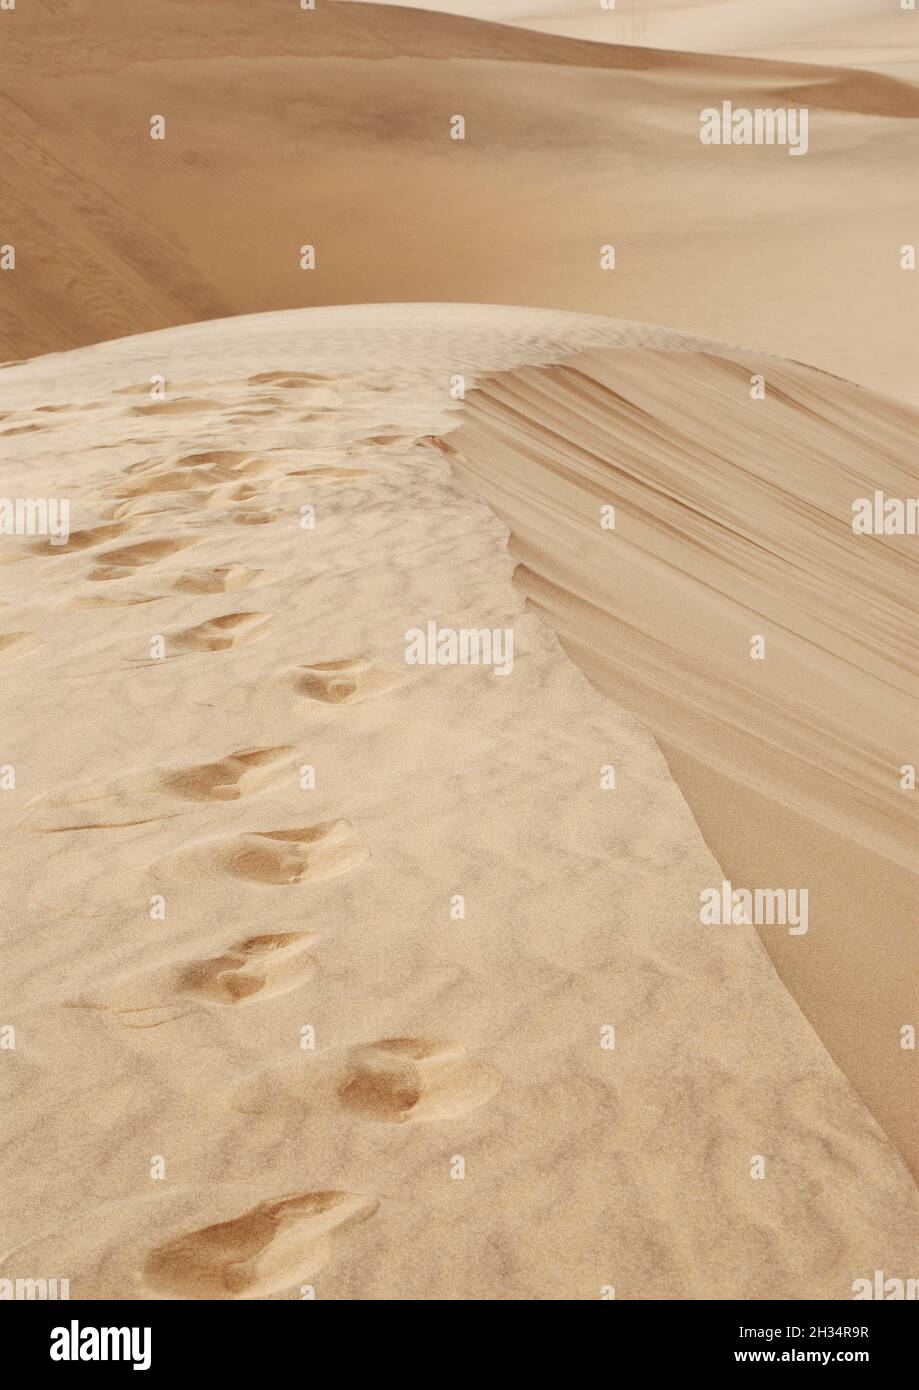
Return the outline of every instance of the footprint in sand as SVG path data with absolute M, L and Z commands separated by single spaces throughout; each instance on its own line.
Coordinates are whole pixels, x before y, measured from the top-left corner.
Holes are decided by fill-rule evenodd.
M 106 998 L 93 997 L 92 991 L 81 998 L 64 1001 L 67 1008 L 88 1010 L 110 1015 L 120 1026 L 133 1030 L 151 1030 L 182 1019 L 207 1004 L 236 1005 L 253 1000 L 269 999 L 288 992 L 310 981 L 318 971 L 317 961 L 307 952 L 319 938 L 319 932 L 265 933 L 243 939 L 215 956 L 183 963 L 122 980 Z
M 127 469 L 132 481 L 126 482 L 121 478 L 116 479 L 107 490 L 105 495 L 128 499 L 142 499 L 151 495 L 175 492 L 188 492 L 253 478 L 275 469 L 277 465 L 271 461 L 244 451 L 212 450 L 195 453 L 170 460 L 146 460 Z M 200 495 L 205 501 L 211 496 L 210 491 L 202 491 Z
M 373 435 L 362 436 L 360 442 L 379 447 L 394 445 L 408 446 L 415 442 L 416 436 L 399 431 L 398 426 L 391 426 L 392 433 L 377 433 Z
M 222 495 L 215 497 L 214 506 L 228 502 L 237 503 L 252 503 L 258 500 L 265 499 L 269 494 L 278 492 L 287 486 L 286 476 L 272 479 L 259 479 L 253 482 L 243 482 L 223 491 Z
M 181 398 L 173 401 L 154 402 L 148 405 L 130 407 L 126 413 L 132 416 L 165 415 L 170 416 L 211 411 L 219 409 L 217 403 L 206 399 L 186 398 Z
M 326 662 L 306 664 L 295 669 L 293 676 L 296 691 L 309 699 L 330 704 L 357 703 L 392 688 L 398 682 L 396 677 L 363 656 Z
M 196 478 L 204 478 L 207 482 L 216 483 L 226 482 L 259 475 L 275 467 L 273 462 L 246 451 L 232 450 L 207 450 L 185 455 L 176 460 L 173 467 L 177 469 L 192 470 Z
M 345 482 L 367 477 L 375 476 L 373 470 L 324 465 L 289 471 L 286 476 L 292 478 L 307 478 L 320 481 Z
M 201 848 L 222 871 L 254 883 L 270 885 L 290 885 L 321 880 L 351 871 L 369 858 L 369 852 L 356 842 L 352 826 L 344 819 L 304 827 L 266 832 L 251 832 L 204 844 Z
M 501 1085 L 501 1076 L 494 1067 L 468 1060 L 462 1044 L 411 1037 L 384 1040 L 355 1049 L 337 1092 L 342 1105 L 370 1120 L 386 1123 L 403 1123 L 452 1118 L 477 1108 L 492 1098 Z
M 183 992 L 220 1004 L 238 1004 L 254 998 L 265 999 L 287 992 L 313 978 L 318 968 L 315 959 L 308 954 L 308 948 L 320 938 L 318 933 L 290 932 L 252 936 L 232 945 L 221 955 L 189 964 L 181 974 L 179 984 Z
M 60 606 L 69 610 L 106 608 L 111 607 L 131 606 L 160 601 L 162 596 L 136 593 L 113 592 L 108 594 L 84 596 L 78 596 L 71 600 L 65 600 Z
M 265 525 L 273 523 L 286 514 L 278 510 L 271 511 L 265 510 L 250 509 L 237 512 L 229 518 L 235 525 Z
M 288 1288 L 317 1273 L 330 1256 L 333 1233 L 375 1214 L 379 1203 L 344 1191 L 320 1191 L 295 1194 L 264 1202 L 232 1220 L 200 1228 L 153 1248 L 142 1269 L 148 1286 L 155 1292 L 188 1299 L 254 1298 Z
M 246 612 L 222 615 L 180 632 L 172 638 L 172 644 L 188 651 L 202 651 L 219 652 L 247 643 L 265 634 L 267 626 L 272 622 L 272 614 L 254 612 Z
M 70 533 L 67 542 L 63 545 L 50 546 L 47 541 L 34 543 L 28 547 L 31 552 L 42 555 L 59 556 L 72 554 L 120 537 L 132 528 L 132 524 L 122 522 L 74 531 Z
M 325 384 L 337 378 L 331 374 L 302 372 L 298 371 L 269 371 L 247 378 L 247 385 L 268 385 L 283 389 L 297 389 L 317 383 Z
M 195 544 L 198 538 L 193 536 L 188 538 L 157 538 L 101 552 L 93 558 L 97 565 L 87 573 L 86 578 L 93 581 L 110 581 L 130 576 L 133 571 L 153 564 Z
M 70 830 L 109 829 L 148 823 L 188 813 L 175 807 L 174 798 L 186 801 L 230 801 L 253 795 L 268 785 L 282 769 L 274 767 L 294 750 L 287 745 L 239 750 L 212 762 L 161 770 L 144 769 L 107 783 L 82 782 L 64 793 L 56 792 L 36 799 L 26 811 L 21 827 L 50 834 Z
M 4 653 L 14 647 L 18 647 L 22 648 L 23 644 L 32 645 L 36 640 L 33 634 L 27 631 L 19 631 L 10 633 L 0 633 L 0 653 Z
M 215 762 L 199 764 L 165 773 L 160 779 L 160 785 L 165 792 L 192 800 L 236 800 L 253 793 L 268 780 L 268 774 L 261 770 L 269 768 L 293 751 L 291 744 L 238 750 Z
M 174 592 L 194 594 L 206 594 L 235 591 L 256 587 L 271 581 L 277 577 L 273 572 L 236 563 L 212 568 L 193 568 L 183 571 L 174 577 L 170 586 Z

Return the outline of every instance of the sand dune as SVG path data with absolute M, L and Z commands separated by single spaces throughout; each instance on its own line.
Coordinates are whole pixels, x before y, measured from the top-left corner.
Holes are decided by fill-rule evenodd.
M 2 57 L 1 244 L 16 246 L 16 269 L 1 272 L 4 308 L 0 356 L 17 358 L 192 321 L 307 305 L 416 300 L 549 305 L 659 323 L 801 360 L 883 391 L 916 400 L 919 372 L 913 280 L 899 268 L 900 246 L 916 237 L 911 179 L 917 90 L 888 76 L 733 57 L 713 57 L 583 42 L 443 14 L 324 0 L 310 13 L 285 0 L 254 6 L 246 0 L 163 0 L 144 8 L 129 0 L 33 0 L 5 21 Z M 726 99 L 749 106 L 802 105 L 810 108 L 809 153 L 801 160 L 775 148 L 711 149 L 699 143 L 699 112 Z M 192 395 L 172 408 L 190 418 L 207 408 Z M 299 268 L 303 245 L 316 247 L 315 270 Z M 465 141 L 450 139 L 451 116 L 466 120 Z M 616 247 L 616 270 L 600 269 L 604 245 Z M 165 117 L 165 140 L 149 138 L 154 115 Z
M 0 1072 L 8 1118 L 0 1276 L 70 1278 L 72 1298 L 594 1298 L 851 1297 L 852 1281 L 879 1270 L 910 1277 L 919 1247 L 919 1195 L 898 1155 L 802 1014 L 751 928 L 702 928 L 698 892 L 723 876 L 659 748 L 635 718 L 592 688 L 514 582 L 504 523 L 452 475 L 436 435 L 472 459 L 488 436 L 496 483 L 514 490 L 514 451 L 531 435 L 535 487 L 579 487 L 573 456 L 619 441 L 624 541 L 637 508 L 692 596 L 722 478 L 700 421 L 712 371 L 729 428 L 733 357 L 699 363 L 700 344 L 673 332 L 588 316 L 472 306 L 421 305 L 292 311 L 175 329 L 7 367 L 4 493 L 71 497 L 74 537 L 60 549 L 13 537 L 0 578 L 6 632 L 35 638 L 5 650 L 4 759 L 17 781 L 0 799 L 9 869 L 0 1023 L 16 1028 Z M 909 655 L 887 630 L 886 650 L 866 651 L 851 616 L 880 587 L 905 608 L 898 557 L 879 555 L 865 580 L 829 521 L 812 528 L 836 587 L 837 614 L 821 616 L 831 577 L 811 574 L 806 594 L 783 590 L 790 626 L 775 636 L 775 664 L 801 672 L 794 622 L 809 610 L 810 687 L 782 691 L 789 716 L 765 724 L 787 771 L 842 649 L 866 696 L 885 678 L 890 712 L 867 736 L 840 711 L 825 757 L 876 834 L 867 851 L 886 862 L 901 839 L 897 806 L 877 765 L 898 726 L 894 679 Z M 784 366 L 779 381 L 809 401 L 767 408 L 766 437 L 793 411 L 828 507 L 845 416 L 855 472 L 870 465 L 863 431 L 880 431 L 890 471 L 907 418 L 838 383 Z M 514 670 L 406 665 L 405 630 L 428 621 L 514 629 Z M 755 456 L 733 479 L 737 527 L 759 495 L 762 521 L 796 517 L 791 464 L 769 492 Z M 726 533 L 745 596 L 782 587 L 784 560 Z M 487 382 L 464 426 L 450 384 L 591 351 L 587 364 Z M 642 349 L 647 393 L 665 391 L 652 362 L 671 373 L 666 399 L 630 406 L 605 375 L 632 370 Z M 698 435 L 695 464 L 713 496 L 689 511 L 677 434 Z M 673 502 L 625 467 L 651 431 Z M 735 620 L 715 558 L 706 633 Z M 567 492 L 550 528 L 590 548 Z M 818 796 L 826 770 L 813 750 L 802 796 Z M 147 381 L 166 374 L 167 398 L 151 410 Z M 616 767 L 616 790 L 601 789 L 601 768 Z M 660 573 L 636 540 L 635 566 Z M 507 393 L 528 396 L 507 424 Z M 736 718 L 731 756 L 750 730 Z
M 765 927 L 763 938 L 782 976 L 868 1104 L 919 1173 L 919 1125 L 914 1054 L 900 1047 L 900 1030 L 916 1013 L 919 955 L 912 926 L 919 900 L 916 860 L 919 826 L 916 793 L 902 788 L 903 765 L 919 765 L 916 712 L 919 693 L 916 539 L 853 535 L 851 503 L 879 488 L 895 498 L 919 496 L 916 412 L 791 363 L 771 363 L 740 353 L 717 356 L 640 350 L 588 354 L 551 369 L 522 371 L 487 382 L 469 399 L 468 422 L 444 444 L 459 479 L 486 498 L 510 528 L 519 586 L 595 685 L 653 731 L 709 845 L 734 883 L 810 886 L 811 929 L 799 938 Z M 600 528 L 600 507 L 616 506 L 615 533 Z M 751 400 L 753 374 L 766 374 L 766 400 Z M 765 661 L 750 659 L 753 634 L 765 636 Z
M 490 20 L 584 40 L 704 53 L 730 54 L 873 69 L 912 79 L 919 77 L 919 43 L 914 14 L 905 11 L 893 0 L 761 0 L 617 0 L 613 8 L 603 9 L 597 0 L 467 0 L 399 0 L 409 7 Z

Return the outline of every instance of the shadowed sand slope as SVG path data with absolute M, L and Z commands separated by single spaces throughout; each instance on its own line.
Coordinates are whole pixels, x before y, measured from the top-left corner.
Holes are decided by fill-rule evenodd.
M 304 12 L 291 0 L 159 0 L 151 7 L 120 0 L 35 0 L 2 17 L 0 194 L 3 245 L 16 246 L 16 270 L 2 272 L 4 312 L 0 354 L 11 359 L 195 320 L 314 304 L 416 300 L 543 304 L 675 325 L 726 341 L 750 342 L 903 396 L 917 393 L 915 279 L 899 269 L 899 247 L 913 237 L 912 153 L 919 92 L 883 75 L 581 42 L 443 14 L 327 0 Z M 724 99 L 745 106 L 809 105 L 809 153 L 792 159 L 784 148 L 710 148 L 699 144 L 699 111 Z M 616 246 L 616 271 L 601 269 L 601 247 Z M 315 270 L 300 269 L 301 246 L 315 246 Z M 466 139 L 450 139 L 451 117 L 465 118 Z M 149 138 L 153 115 L 165 118 L 165 140 Z
M 874 69 L 913 78 L 919 75 L 919 41 L 914 14 L 901 9 L 896 0 L 774 0 L 618 0 L 613 8 L 602 9 L 599 0 L 400 0 L 412 8 L 459 14 L 585 40 L 712 54 L 731 54 Z
M 794 364 L 761 362 L 751 356 L 641 351 L 590 353 L 559 367 L 520 372 L 486 382 L 468 403 L 466 424 L 445 443 L 458 479 L 485 497 L 510 527 L 519 585 L 535 611 L 553 625 L 568 653 L 611 700 L 639 716 L 655 735 L 711 849 L 736 886 L 808 886 L 810 930 L 794 938 L 777 926 L 763 928 L 764 940 L 784 980 L 883 1125 L 919 1170 L 916 1053 L 901 1049 L 900 1029 L 914 1021 L 919 1003 L 919 955 L 917 951 L 919 792 L 902 789 L 901 767 L 919 764 L 919 602 L 919 555 L 916 536 L 856 536 L 850 528 L 855 497 L 919 497 L 915 449 L 919 418 L 914 411 Z M 766 400 L 751 400 L 751 377 L 763 372 Z M 615 530 L 601 530 L 601 506 L 615 506 Z M 765 660 L 751 660 L 751 638 L 765 637 Z
M 30 637 L 4 650 L 4 766 L 16 772 L 1 798 L 8 887 L 0 1018 L 17 1043 L 0 1051 L 5 1130 L 0 1277 L 66 1272 L 74 1298 L 321 1298 L 569 1299 L 736 1296 L 850 1298 L 855 1278 L 912 1275 L 919 1249 L 919 1197 L 906 1169 L 781 982 L 752 928 L 702 928 L 697 899 L 723 876 L 650 733 L 590 685 L 515 585 L 504 523 L 455 478 L 434 440 L 459 421 L 450 382 L 615 344 L 677 346 L 679 335 L 593 317 L 485 307 L 419 305 L 307 310 L 174 329 L 9 368 L 3 494 L 71 497 L 73 537 L 57 551 L 36 537 L 5 537 L 0 582 L 4 631 Z M 405 631 L 428 623 L 514 631 L 514 669 L 406 664 Z M 889 837 L 895 818 L 878 775 L 864 791 Z M 166 399 L 150 409 L 152 363 L 168 378 Z M 613 764 L 617 788 L 603 790 L 600 769 Z M 687 624 L 697 590 L 685 576 Z M 599 387 L 584 378 L 581 409 Z

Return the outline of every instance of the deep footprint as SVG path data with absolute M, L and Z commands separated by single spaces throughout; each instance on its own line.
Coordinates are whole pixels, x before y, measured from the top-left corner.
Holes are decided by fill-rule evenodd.
M 248 938 L 233 945 L 222 955 L 186 966 L 180 977 L 180 986 L 184 992 L 221 1004 L 238 1004 L 254 998 L 268 998 L 288 991 L 312 979 L 318 968 L 314 959 L 306 953 L 308 949 L 318 938 L 318 933 L 293 932 L 260 935 Z
M 272 614 L 247 612 L 219 616 L 176 634 L 172 640 L 176 646 L 191 651 L 223 651 L 250 641 L 264 634 L 265 628 L 272 620 Z
M 191 800 L 235 800 L 253 793 L 266 780 L 264 775 L 260 778 L 256 775 L 259 769 L 269 767 L 293 751 L 292 744 L 272 747 L 239 750 L 217 761 L 177 769 L 163 775 L 160 782 L 163 791 Z
M 393 687 L 396 678 L 364 657 L 358 657 L 305 665 L 296 669 L 294 679 L 295 687 L 299 693 L 313 700 L 333 704 L 354 703 L 371 697 Z
M 338 1091 L 340 1101 L 344 1106 L 368 1119 L 385 1123 L 403 1123 L 452 1118 L 477 1108 L 492 1098 L 501 1085 L 501 1076 L 492 1066 L 467 1060 L 465 1047 L 461 1044 L 410 1037 L 383 1040 L 355 1049 Z
M 151 1289 L 180 1298 L 201 1299 L 253 1298 L 283 1290 L 317 1273 L 331 1254 L 331 1236 L 335 1231 L 373 1215 L 379 1204 L 356 1194 L 339 1191 L 306 1192 L 261 1203 L 235 1219 L 198 1229 L 156 1247 L 146 1259 L 143 1274 Z
M 351 825 L 344 819 L 301 828 L 244 834 L 220 842 L 216 845 L 213 857 L 223 871 L 254 883 L 280 885 L 291 885 L 323 879 L 351 871 L 370 857 L 368 851 L 356 843 Z

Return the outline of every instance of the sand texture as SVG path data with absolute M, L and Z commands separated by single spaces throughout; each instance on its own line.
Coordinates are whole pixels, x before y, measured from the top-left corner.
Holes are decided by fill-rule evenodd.
M 740 536 L 749 507 L 777 521 L 796 516 L 788 403 L 768 405 L 762 423 L 777 470 L 770 491 L 753 458 L 720 499 L 736 598 L 710 580 L 705 616 L 691 566 L 721 514 L 701 504 L 728 466 L 700 419 L 710 392 L 721 392 L 725 451 L 746 360 L 658 329 L 552 312 L 421 305 L 302 310 L 174 329 L 4 369 L 5 493 L 72 496 L 74 533 L 66 547 L 26 538 L 8 542 L 0 575 L 5 632 L 4 761 L 16 767 L 16 789 L 1 796 L 10 878 L 0 1015 L 17 1030 L 1 1071 L 7 1127 L 0 1277 L 67 1275 L 73 1297 L 477 1299 L 850 1297 L 854 1278 L 914 1269 L 919 1245 L 919 1195 L 898 1153 L 856 1091 L 886 1120 L 828 1022 L 782 957 L 782 982 L 753 928 L 700 926 L 698 892 L 720 880 L 702 796 L 652 739 L 666 711 L 674 747 L 705 699 L 725 738 L 698 741 L 699 776 L 735 777 L 751 724 L 692 659 L 693 632 L 735 692 L 742 678 L 724 645 L 786 580 L 790 558 Z M 898 738 L 897 695 L 867 738 L 839 710 L 823 756 L 805 744 L 839 660 L 847 659 L 859 699 L 907 675 L 908 651 L 860 641 L 852 614 L 882 583 L 894 616 L 908 605 L 898 551 L 857 577 L 833 522 L 837 477 L 828 463 L 820 474 L 822 574 L 800 577 L 772 658 L 785 681 L 786 723 L 757 718 L 776 755 L 762 781 L 762 824 L 778 824 L 776 780 L 805 819 L 848 777 L 839 831 L 877 862 L 900 864 L 906 830 L 876 764 Z M 637 591 L 647 571 L 664 615 L 671 569 L 688 596 L 668 674 L 655 680 L 642 594 L 586 595 L 646 702 L 637 721 L 630 690 L 598 694 L 588 646 L 545 599 L 593 556 L 578 505 L 592 484 L 586 453 L 604 497 L 615 481 Z M 776 381 L 797 402 L 797 448 L 832 453 L 847 415 L 853 475 L 870 466 L 864 431 L 882 428 L 872 398 L 818 374 L 775 365 Z M 514 671 L 406 665 L 404 631 L 425 621 L 513 629 Z M 514 545 L 528 545 L 551 503 L 559 549 L 579 547 L 580 559 L 513 582 Z M 851 947 L 845 922 L 813 924 L 825 970 Z M 884 467 L 896 471 L 907 411 L 885 418 Z M 691 516 L 680 441 L 692 433 L 696 453 Z M 461 411 L 448 388 L 458 372 L 481 386 Z M 640 481 L 628 470 L 651 431 L 659 444 Z M 758 711 L 778 699 L 763 677 L 747 695 Z M 166 400 L 150 402 L 149 377 L 166 376 Z M 508 495 L 489 507 L 464 481 Z M 522 447 L 533 455 L 525 487 L 515 466 Z M 820 606 L 832 561 L 834 613 Z

